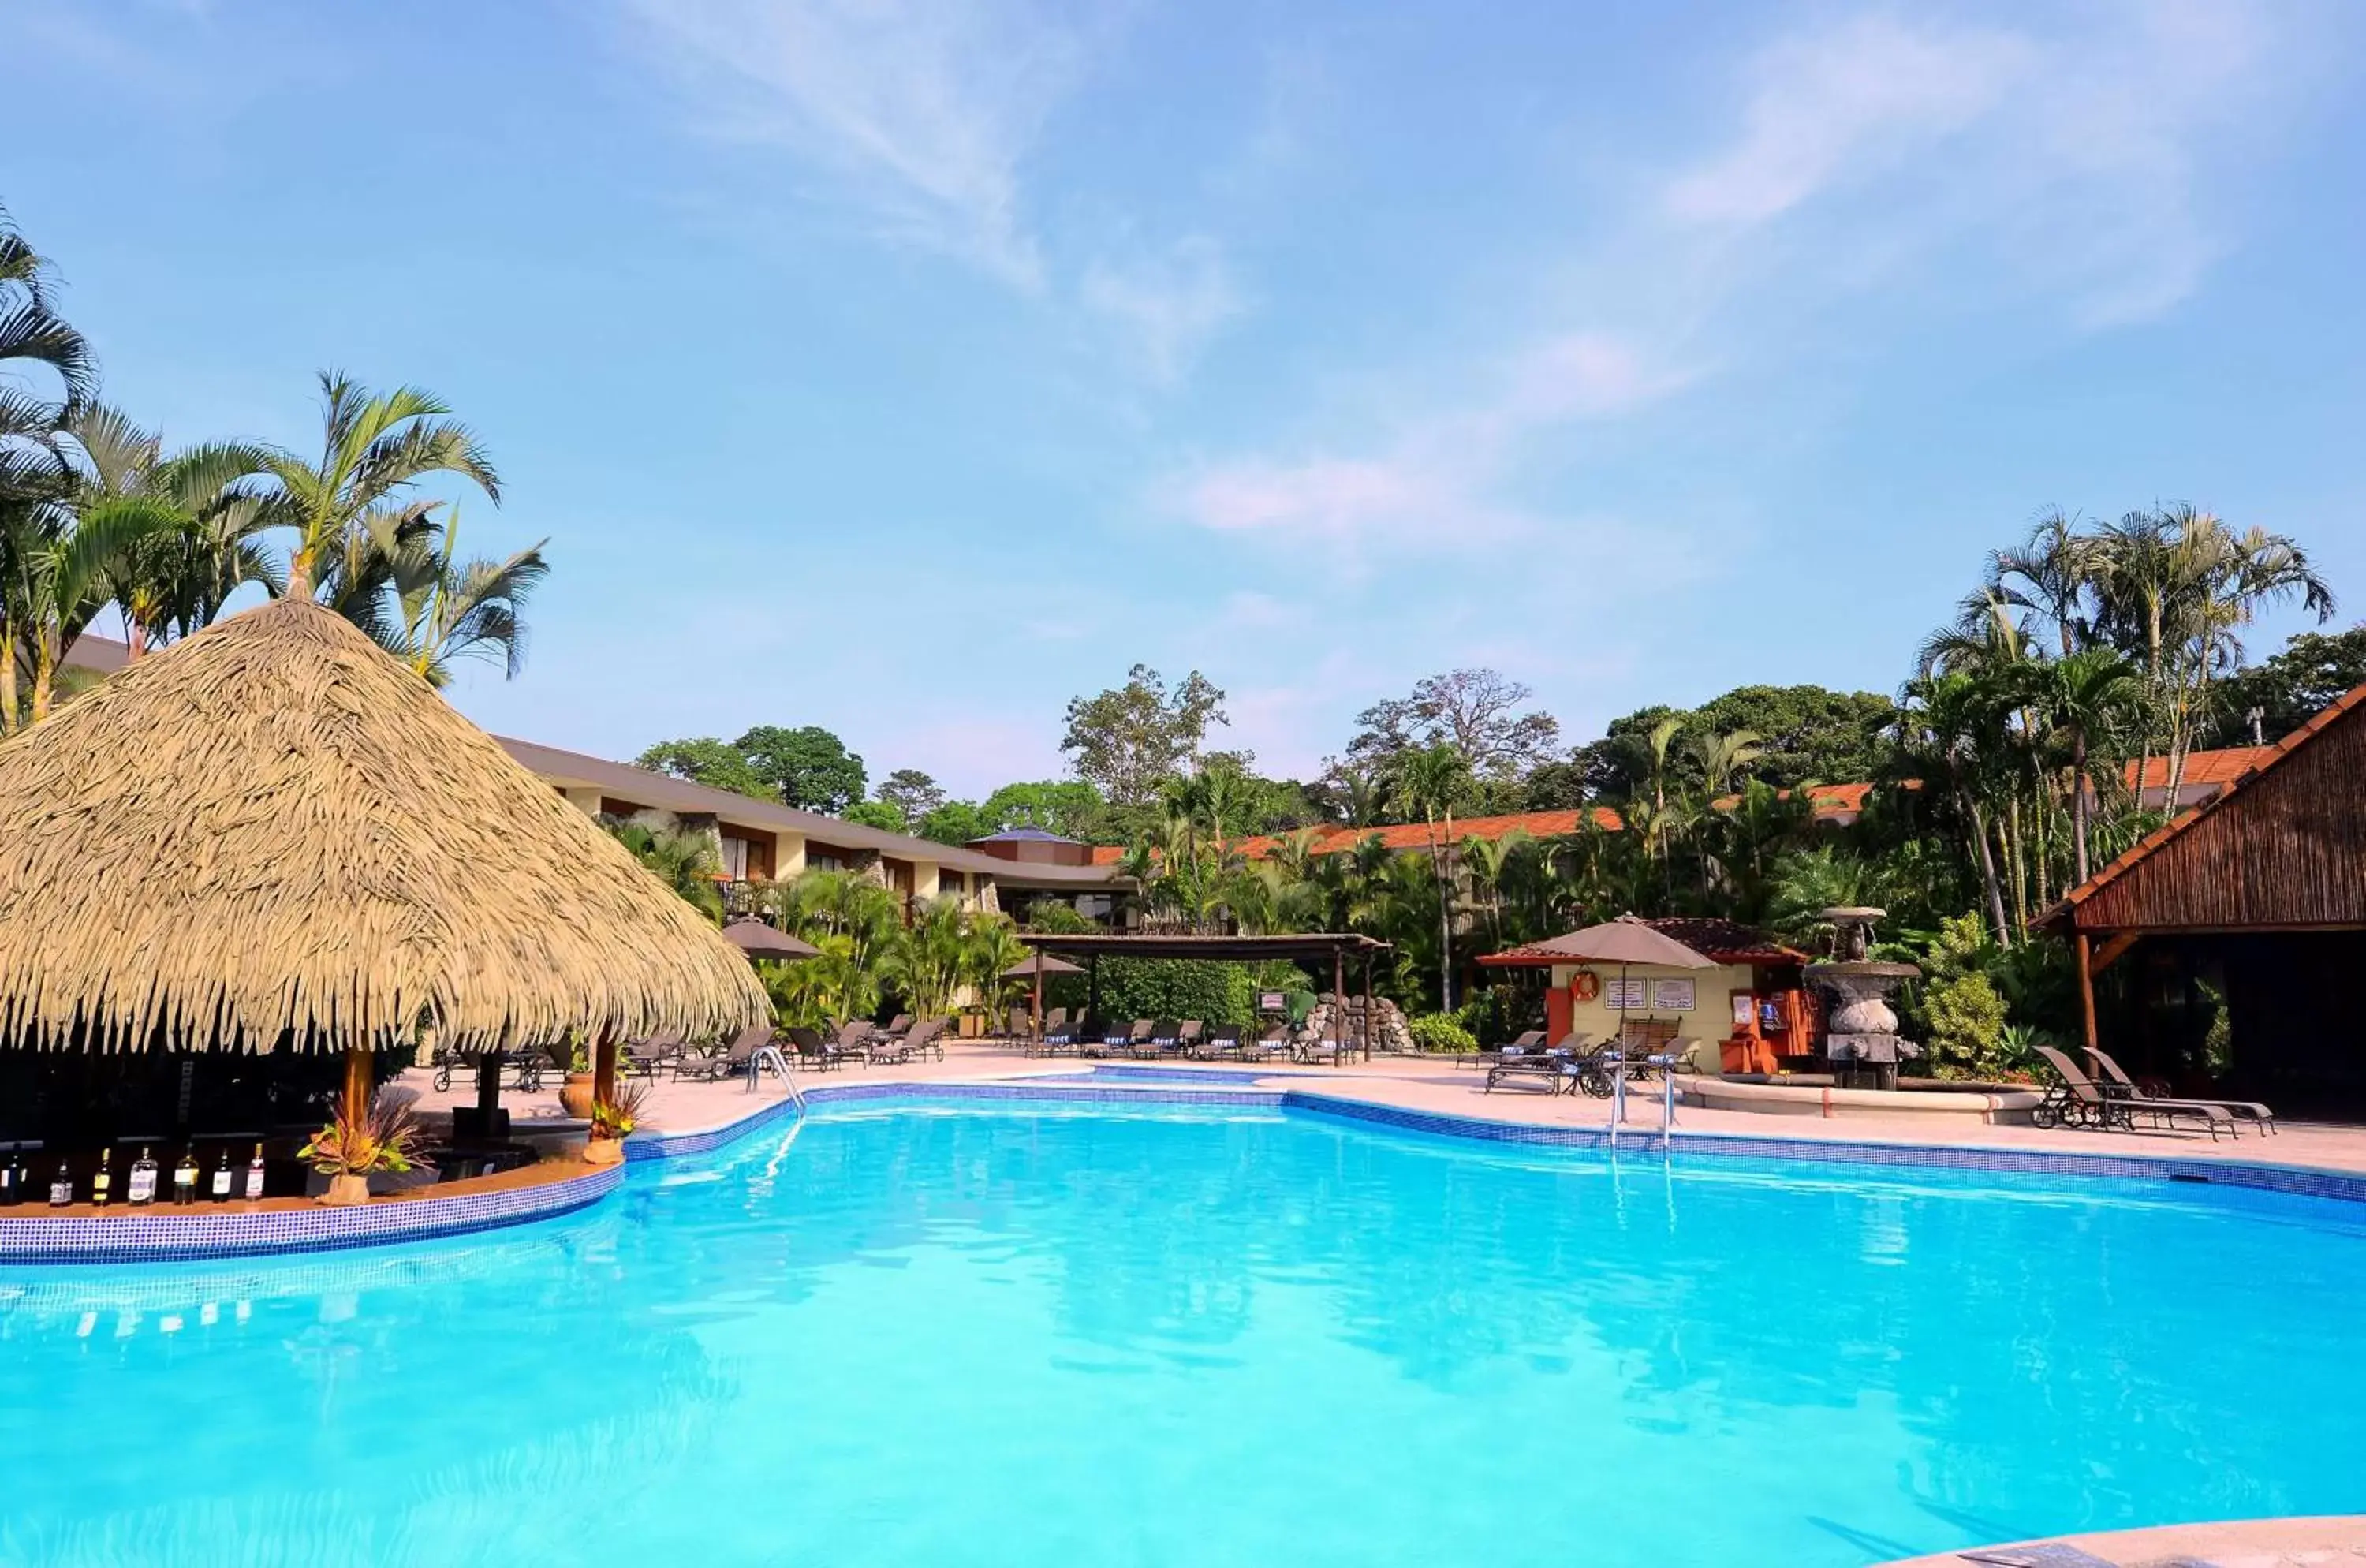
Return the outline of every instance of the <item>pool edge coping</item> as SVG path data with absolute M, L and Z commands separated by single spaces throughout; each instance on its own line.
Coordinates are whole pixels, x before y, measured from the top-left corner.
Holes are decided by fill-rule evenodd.
M 1274 1087 L 1244 1074 L 1238 1087 L 1214 1088 L 1207 1078 L 1170 1087 L 1135 1079 L 1100 1084 L 1016 1075 L 1008 1077 L 899 1080 L 812 1085 L 717 1124 L 674 1133 L 646 1131 L 625 1140 L 625 1162 L 523 1188 L 354 1207 L 222 1213 L 160 1209 L 107 1217 L 0 1216 L 0 1265 L 170 1261 L 323 1252 L 465 1235 L 565 1216 L 595 1204 L 620 1188 L 630 1167 L 711 1153 L 812 1108 L 881 1100 L 1041 1101 L 1220 1106 L 1278 1110 L 1482 1144 L 1684 1154 L 1867 1166 L 1912 1167 L 2220 1186 L 2366 1204 L 2366 1174 L 2305 1165 L 2132 1153 L 2038 1150 L 1988 1144 L 1944 1144 L 1643 1128 L 1615 1136 L 1610 1127 L 1545 1124 L 1393 1105 L 1339 1092 L 1347 1086 Z

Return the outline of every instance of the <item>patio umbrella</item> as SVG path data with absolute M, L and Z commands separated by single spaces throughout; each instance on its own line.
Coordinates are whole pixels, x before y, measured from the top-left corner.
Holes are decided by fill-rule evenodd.
M 1684 968 L 1716 967 L 1716 961 L 1657 931 L 1647 922 L 1631 915 L 1622 915 L 1614 920 L 1592 926 L 1535 944 L 1528 951 L 1588 963 L 1619 964 L 1619 1010 L 1622 1039 L 1626 1019 L 1627 969 L 1632 964 Z
M 817 955 L 819 950 L 811 944 L 758 919 L 747 919 L 733 922 L 723 930 L 725 938 L 744 952 L 749 959 L 799 959 Z
M 1004 978 L 1031 978 L 1031 1021 L 1038 1038 L 1041 1034 L 1042 976 L 1049 974 L 1065 974 L 1073 975 L 1085 973 L 1083 967 L 1038 951 L 1029 958 L 1003 971 Z

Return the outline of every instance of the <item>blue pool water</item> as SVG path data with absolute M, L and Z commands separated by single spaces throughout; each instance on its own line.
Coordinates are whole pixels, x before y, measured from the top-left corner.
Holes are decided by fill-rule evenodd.
M 2366 1357 L 2359 1356 L 2366 1227 L 2349 1207 L 2234 1191 L 1646 1156 L 1488 1149 L 1289 1113 L 1009 1104 L 840 1111 L 699 1160 L 634 1169 L 625 1194 L 569 1221 L 485 1236 L 303 1259 L 0 1271 L 0 1562 L 10 1564 L 1845 1564 L 2038 1532 L 2366 1506 Z

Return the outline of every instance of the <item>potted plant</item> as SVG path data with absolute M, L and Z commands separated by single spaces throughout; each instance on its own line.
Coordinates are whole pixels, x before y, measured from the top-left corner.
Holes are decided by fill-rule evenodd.
M 624 1159 L 623 1140 L 636 1129 L 649 1090 L 647 1082 L 625 1081 L 615 1085 L 609 1099 L 593 1102 L 591 1111 L 592 1132 L 585 1147 L 585 1160 L 592 1165 L 613 1165 Z
M 559 1057 L 566 1075 L 558 1096 L 562 1108 L 570 1118 L 587 1120 L 592 1115 L 596 1075 L 587 1049 L 580 1033 L 570 1030 L 564 1046 L 552 1053 Z
M 368 1200 L 367 1178 L 374 1172 L 407 1173 L 415 1168 L 422 1134 L 411 1113 L 410 1098 L 379 1094 L 358 1119 L 351 1117 L 342 1100 L 332 1119 L 299 1152 L 299 1156 L 310 1162 L 315 1171 L 331 1179 L 321 1202 L 348 1207 Z

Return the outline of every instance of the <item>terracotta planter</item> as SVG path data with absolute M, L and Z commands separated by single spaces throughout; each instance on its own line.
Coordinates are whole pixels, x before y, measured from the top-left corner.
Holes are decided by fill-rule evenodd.
M 622 1139 L 596 1137 L 586 1143 L 583 1156 L 586 1163 L 594 1166 L 609 1166 L 620 1163 L 625 1159 Z
M 567 1074 L 559 1094 L 560 1103 L 569 1116 L 580 1120 L 590 1120 L 594 1100 L 595 1076 L 592 1072 L 573 1073 Z
M 327 1188 L 318 1201 L 323 1204 L 334 1206 L 354 1206 L 367 1202 L 369 1196 L 367 1177 L 358 1174 L 343 1174 L 331 1177 Z

